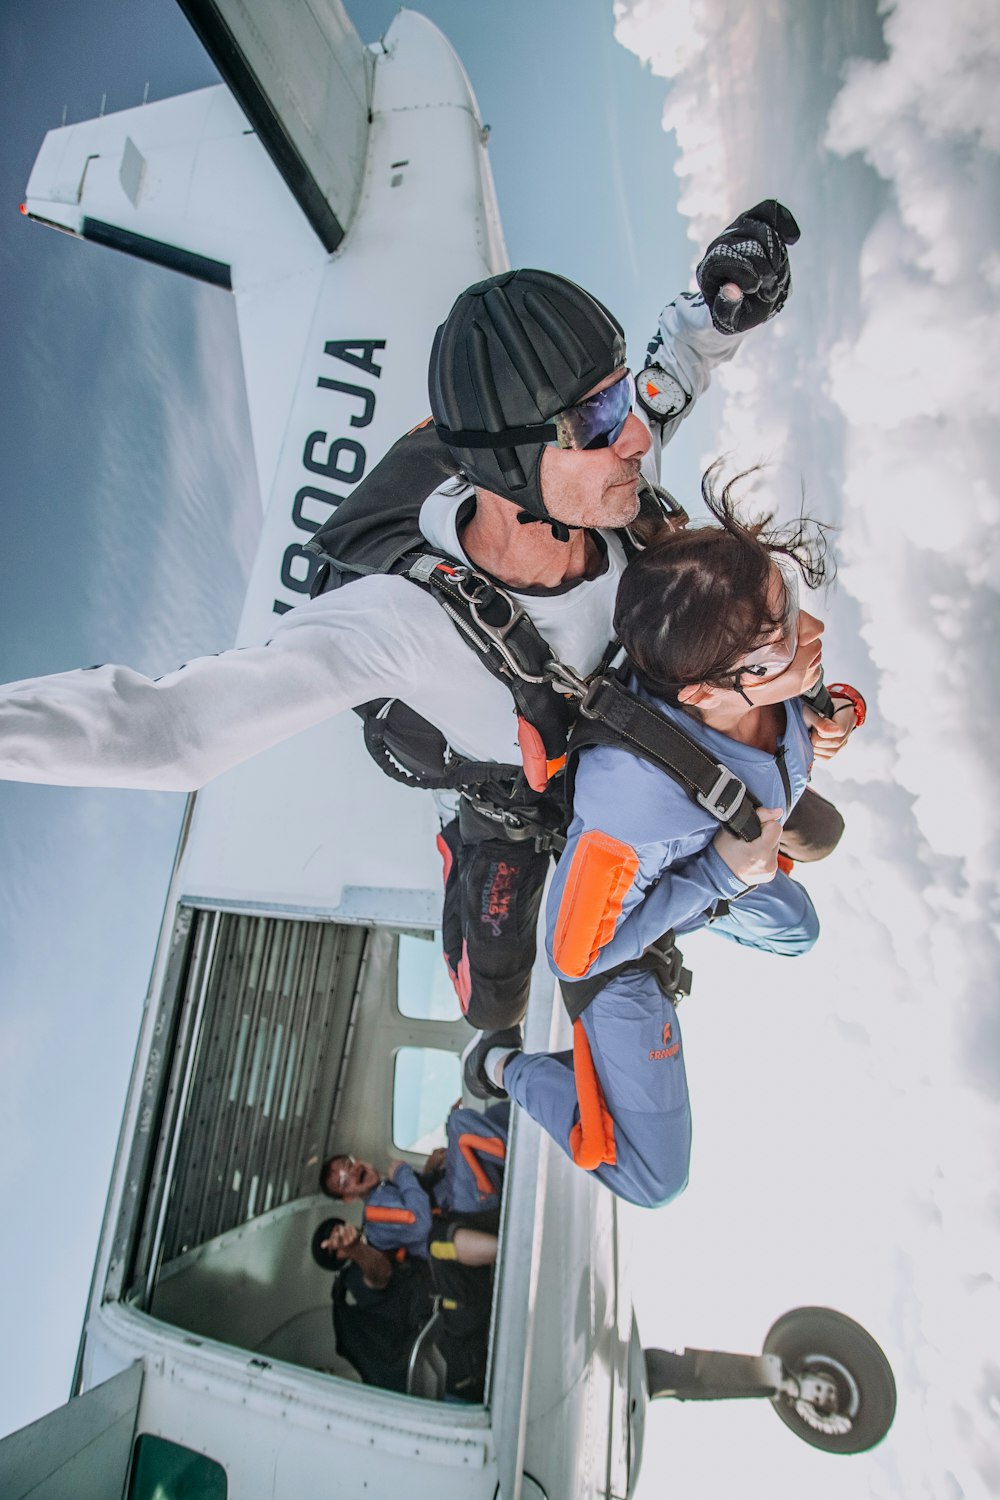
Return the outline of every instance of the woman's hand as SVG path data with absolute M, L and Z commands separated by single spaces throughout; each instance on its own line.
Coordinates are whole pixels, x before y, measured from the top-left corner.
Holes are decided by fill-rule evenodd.
M 842 749 L 856 726 L 855 706 L 850 700 L 834 696 L 832 700 L 835 706 L 833 717 L 827 719 L 807 704 L 803 702 L 803 713 L 813 745 L 815 758 L 819 760 L 830 759 Z
M 732 872 L 744 885 L 753 886 L 773 880 L 778 868 L 777 862 L 784 810 L 780 808 L 759 808 L 756 813 L 761 825 L 760 835 L 754 840 L 747 842 L 730 833 L 725 827 L 721 827 L 712 842 L 717 852 Z

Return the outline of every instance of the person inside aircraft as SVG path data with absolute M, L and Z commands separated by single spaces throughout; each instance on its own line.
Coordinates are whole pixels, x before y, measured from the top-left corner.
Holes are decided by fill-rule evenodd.
M 497 1210 L 485 1214 L 451 1215 L 437 1219 L 431 1235 L 429 1259 L 408 1256 L 402 1249 L 391 1255 L 368 1244 L 362 1231 L 338 1218 L 325 1220 L 313 1234 L 312 1255 L 321 1268 L 334 1272 L 333 1317 L 337 1352 L 354 1366 L 364 1382 L 399 1391 L 407 1391 L 407 1375 L 414 1344 L 437 1307 L 441 1325 L 434 1340 L 446 1367 L 445 1391 L 454 1399 L 477 1401 L 483 1399 L 492 1288 L 492 1270 L 497 1254 Z
M 366 1241 L 373 1249 L 390 1253 L 402 1249 L 408 1256 L 426 1259 L 428 1240 L 432 1225 L 432 1205 L 412 1168 L 401 1160 L 391 1163 L 387 1174 L 383 1176 L 372 1163 L 341 1153 L 334 1153 L 323 1162 L 319 1176 L 319 1188 L 329 1197 L 345 1203 L 362 1202 L 362 1221 Z
M 319 1224 L 312 1238 L 312 1256 L 321 1268 L 334 1273 L 332 1313 L 337 1352 L 352 1364 L 365 1383 L 400 1392 L 406 1391 L 408 1365 L 413 1344 L 431 1313 L 432 1285 L 426 1261 L 405 1257 L 398 1261 L 368 1244 L 356 1227 L 334 1217 Z
M 401 1249 L 411 1256 L 426 1258 L 434 1217 L 446 1213 L 450 1219 L 470 1215 L 489 1215 L 498 1210 L 507 1143 L 509 1104 L 493 1104 L 484 1112 L 455 1106 L 447 1120 L 447 1145 L 430 1154 L 419 1177 L 406 1163 L 394 1162 L 385 1178 L 371 1163 L 337 1152 L 323 1161 L 318 1179 L 322 1193 L 345 1203 L 363 1203 L 363 1231 L 369 1246 L 391 1254 Z M 492 1262 L 496 1253 L 477 1241 L 475 1227 L 457 1229 L 450 1257 L 472 1266 Z
M 484 1039 L 467 1059 L 466 1084 L 482 1096 L 507 1094 L 533 1117 L 577 1164 L 592 1172 L 616 1194 L 643 1206 L 660 1206 L 682 1191 L 687 1183 L 691 1124 L 684 1059 L 677 1010 L 679 963 L 671 961 L 672 937 L 706 927 L 744 946 L 787 957 L 807 952 L 818 936 L 817 916 L 806 890 L 778 866 L 783 821 L 805 790 L 815 753 L 801 698 L 821 672 L 823 624 L 798 606 L 798 577 L 816 588 L 825 572 L 822 528 L 774 529 L 771 520 L 740 521 L 730 484 L 717 494 L 710 469 L 703 493 L 716 522 L 662 535 L 629 563 L 620 586 L 615 619 L 631 667 L 630 689 L 746 785 L 758 823 L 740 838 L 665 769 L 616 742 L 582 749 L 576 772 L 572 823 L 549 897 L 547 948 L 574 1021 L 573 1053 L 527 1055 L 517 1047 L 517 1037 Z M 865 716 L 861 695 L 845 685 L 831 687 L 841 743 Z
M 793 215 L 773 198 L 740 215 L 709 247 L 698 268 L 699 296 L 684 292 L 664 309 L 637 383 L 627 371 L 622 327 L 597 299 L 560 275 L 531 269 L 501 273 L 462 292 L 437 335 L 429 364 L 432 425 L 407 435 L 356 488 L 310 545 L 322 566 L 314 598 L 280 617 L 268 642 L 203 657 L 153 680 L 124 666 L 108 665 L 17 682 L 0 689 L 0 777 L 72 785 L 191 790 L 242 761 L 349 707 L 364 706 L 366 742 L 387 773 L 416 786 L 438 788 L 445 811 L 438 843 L 444 865 L 443 946 L 462 1010 L 471 1026 L 488 1031 L 517 1026 L 526 1008 L 538 910 L 550 853 L 561 841 L 566 811 L 558 781 L 568 730 L 586 680 L 613 652 L 613 604 L 626 559 L 639 545 L 635 522 L 681 521 L 675 503 L 654 492 L 660 452 L 747 332 L 778 313 L 791 291 L 787 247 L 800 237 Z M 837 842 L 842 825 L 834 808 L 808 792 L 782 831 L 786 852 L 816 858 Z

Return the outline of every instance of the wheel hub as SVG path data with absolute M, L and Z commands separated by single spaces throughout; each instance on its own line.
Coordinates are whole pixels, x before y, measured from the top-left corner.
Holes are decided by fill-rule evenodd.
M 789 1400 L 801 1420 L 816 1431 L 838 1436 L 848 1433 L 860 1408 L 860 1394 L 856 1381 L 845 1366 L 828 1355 L 809 1354 L 802 1358 L 794 1375 L 799 1392 Z

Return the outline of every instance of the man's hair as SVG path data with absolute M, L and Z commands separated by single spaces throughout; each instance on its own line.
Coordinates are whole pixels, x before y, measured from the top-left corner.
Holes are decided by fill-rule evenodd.
M 347 1154 L 338 1152 L 326 1157 L 319 1170 L 319 1187 L 321 1192 L 332 1199 L 339 1200 L 342 1196 L 339 1190 L 335 1190 L 328 1186 L 327 1177 L 331 1167 L 336 1161 L 347 1160 Z
M 823 526 L 804 516 L 790 526 L 773 527 L 773 513 L 745 522 L 738 517 L 735 487 L 756 469 L 733 476 L 720 491 L 715 487 L 723 460 L 717 460 L 702 477 L 702 496 L 717 524 L 694 525 L 679 531 L 667 531 L 627 564 L 616 601 L 615 628 L 640 681 L 647 689 L 675 704 L 680 687 L 703 682 L 721 682 L 732 676 L 741 658 L 764 642 L 782 624 L 783 612 L 775 614 L 770 606 L 771 564 L 777 554 L 796 563 L 808 588 L 817 588 L 830 573 Z

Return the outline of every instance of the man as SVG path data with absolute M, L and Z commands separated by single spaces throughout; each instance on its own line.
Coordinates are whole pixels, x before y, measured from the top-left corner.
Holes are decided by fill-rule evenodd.
M 682 296 L 665 309 L 637 389 L 646 421 L 630 411 L 621 327 L 596 300 L 563 278 L 536 272 L 509 272 L 463 292 L 436 338 L 429 375 L 436 433 L 469 483 L 447 479 L 418 496 L 419 537 L 479 592 L 503 581 L 513 601 L 567 681 L 577 683 L 600 666 L 613 636 L 613 607 L 627 540 L 614 532 L 636 517 L 641 470 L 689 412 L 717 364 L 733 356 L 742 332 L 778 312 L 790 287 L 786 245 L 799 237 L 793 216 L 772 199 L 738 218 L 710 247 L 699 271 L 704 297 Z M 570 712 L 562 691 L 541 683 L 549 719 L 560 709 L 564 721 L 537 725 L 528 714 L 512 715 L 510 687 L 493 675 L 439 603 L 411 576 L 393 576 L 388 568 L 321 595 L 282 617 L 269 643 L 199 659 L 154 681 L 120 665 L 13 683 L 0 691 L 0 776 L 61 784 L 190 790 L 251 756 L 350 706 L 398 701 L 438 732 L 457 757 L 500 770 L 540 789 L 564 752 Z M 469 1024 L 489 1031 L 517 1024 L 526 1006 L 538 907 L 548 858 L 536 820 L 497 808 L 487 786 L 480 797 L 466 796 L 439 838 L 446 874 L 443 944 Z M 551 801 L 543 818 L 546 832 L 557 818 Z
M 624 743 L 585 748 L 580 755 L 569 836 L 549 895 L 548 951 L 574 1017 L 574 1053 L 524 1055 L 515 1034 L 483 1040 L 469 1058 L 468 1085 L 483 1097 L 507 1094 L 541 1124 L 572 1159 L 619 1195 L 644 1207 L 666 1203 L 686 1186 L 690 1145 L 690 1114 L 680 1030 L 675 1007 L 677 975 L 665 973 L 662 938 L 706 927 L 744 946 L 791 957 L 808 951 L 819 927 L 808 893 L 778 868 L 781 823 L 806 789 L 814 752 L 800 697 L 821 675 L 823 624 L 798 607 L 797 567 L 813 587 L 823 580 L 822 553 L 810 552 L 805 536 L 767 532 L 766 523 L 740 524 L 728 489 L 718 498 L 705 491 L 719 524 L 666 535 L 630 562 L 620 589 L 615 622 L 633 671 L 631 686 L 645 703 L 743 781 L 755 805 L 757 824 L 739 838 L 672 776 Z M 831 687 L 837 718 L 863 723 L 865 705 L 853 688 Z
M 383 1177 L 371 1163 L 343 1154 L 335 1154 L 324 1160 L 319 1173 L 319 1188 L 329 1197 L 348 1204 L 358 1202 L 363 1203 L 362 1228 L 364 1240 L 373 1250 L 390 1254 L 401 1250 L 408 1256 L 426 1260 L 428 1241 L 432 1226 L 431 1202 L 410 1166 L 400 1161 L 391 1163 L 387 1176 Z M 354 1230 L 354 1226 L 343 1225 L 342 1234 Z M 338 1250 L 346 1247 L 339 1243 L 328 1248 Z
M 371 1163 L 343 1154 L 333 1154 L 321 1164 L 319 1186 L 327 1196 L 346 1203 L 362 1202 L 365 1241 L 376 1250 L 392 1253 L 402 1248 L 408 1255 L 426 1259 L 434 1215 L 489 1215 L 498 1209 L 506 1156 L 509 1104 L 493 1104 L 483 1112 L 455 1106 L 447 1117 L 447 1145 L 430 1154 L 419 1178 L 406 1163 L 394 1162 L 384 1179 Z M 483 1248 L 469 1243 L 469 1254 L 478 1257 Z
M 431 1314 L 433 1287 L 427 1263 L 419 1259 L 398 1261 L 369 1245 L 354 1226 L 334 1217 L 319 1224 L 312 1238 L 312 1255 L 319 1267 L 336 1275 L 332 1289 L 332 1312 L 337 1354 L 352 1365 L 365 1383 L 405 1394 L 412 1345 Z
M 450 1397 L 465 1401 L 481 1401 L 484 1387 L 492 1288 L 492 1269 L 497 1253 L 497 1235 L 479 1228 L 441 1224 L 431 1239 L 432 1260 L 394 1258 L 369 1246 L 356 1227 L 339 1219 L 324 1220 L 312 1237 L 312 1255 L 321 1269 L 334 1271 L 333 1320 L 338 1354 L 354 1366 L 365 1383 L 406 1392 L 413 1345 L 436 1305 L 441 1324 L 434 1343 L 445 1364 L 445 1390 Z

